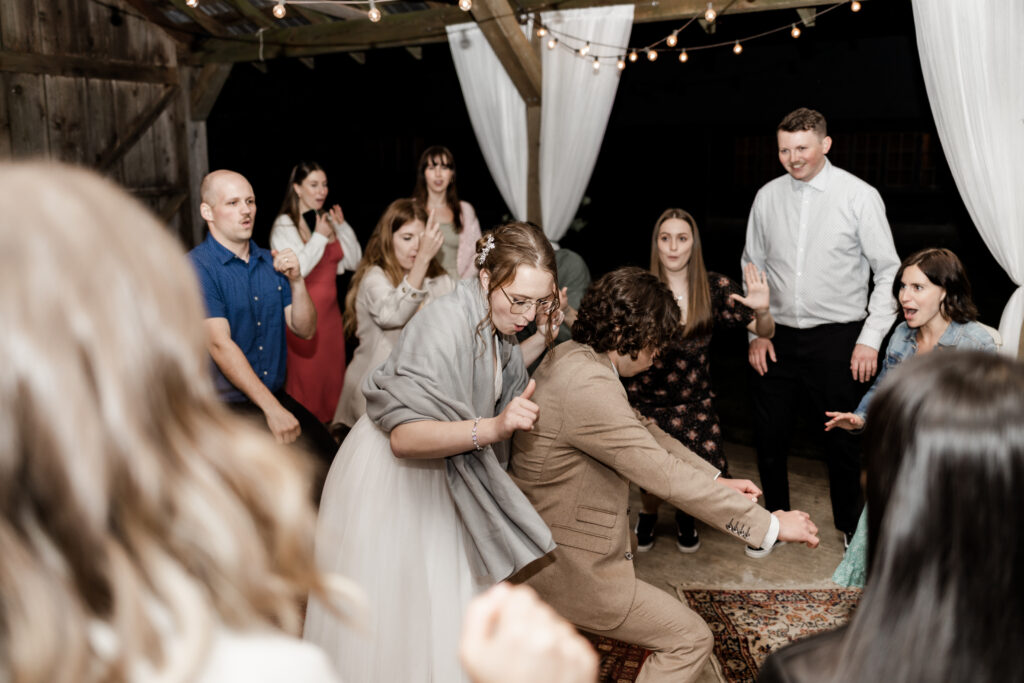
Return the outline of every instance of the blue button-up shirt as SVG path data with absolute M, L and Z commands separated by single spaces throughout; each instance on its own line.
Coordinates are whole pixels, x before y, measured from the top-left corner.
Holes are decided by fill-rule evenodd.
M 861 419 L 866 419 L 869 406 L 874 394 L 887 372 L 915 354 L 918 348 L 916 337 L 917 329 L 909 327 L 906 322 L 902 322 L 893 333 L 887 346 L 885 359 L 877 378 L 865 394 L 855 412 Z M 946 349 L 979 350 L 995 352 L 997 348 L 992 336 L 981 324 L 971 321 L 962 324 L 952 320 L 936 344 L 934 350 Z
M 232 339 L 240 348 L 260 380 L 273 392 L 284 386 L 286 369 L 285 308 L 291 304 L 291 290 L 288 280 L 274 269 L 271 252 L 259 247 L 250 240 L 250 254 L 248 262 L 242 260 L 208 234 L 205 241 L 188 253 L 197 273 L 203 293 L 208 318 L 226 318 L 229 324 Z M 212 363 L 214 381 L 222 400 L 233 402 L 247 401 L 247 397 L 227 379 L 216 364 Z

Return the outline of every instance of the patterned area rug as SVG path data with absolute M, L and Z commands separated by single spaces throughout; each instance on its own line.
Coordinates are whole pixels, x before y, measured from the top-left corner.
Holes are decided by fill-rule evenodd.
M 593 644 L 600 658 L 598 683 L 634 683 L 643 662 L 649 653 L 646 649 L 609 638 L 588 633 L 579 632 Z
M 752 683 L 756 678 L 760 667 L 770 652 L 805 636 L 841 625 L 847 621 L 860 596 L 860 589 L 752 590 L 733 590 L 721 591 L 676 589 L 686 601 L 707 623 L 715 637 L 714 653 L 720 664 L 724 679 L 729 683 Z

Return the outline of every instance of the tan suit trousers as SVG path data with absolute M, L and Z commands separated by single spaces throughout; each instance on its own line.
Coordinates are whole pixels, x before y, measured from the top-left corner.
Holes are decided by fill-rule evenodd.
M 697 680 L 712 650 L 714 640 L 711 631 L 699 615 L 675 598 L 643 581 L 637 580 L 634 601 L 624 621 L 616 628 L 606 631 L 587 630 L 596 634 L 639 645 L 651 651 L 636 679 L 636 683 L 690 683 Z

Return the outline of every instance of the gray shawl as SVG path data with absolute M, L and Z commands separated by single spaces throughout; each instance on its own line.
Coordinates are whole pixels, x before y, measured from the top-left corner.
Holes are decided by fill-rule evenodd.
M 497 354 L 502 368 L 502 396 L 494 396 L 495 366 L 489 343 L 494 331 L 489 323 L 477 329 L 488 313 L 483 291 L 476 279 L 461 281 L 454 291 L 421 310 L 408 322 L 388 359 L 365 379 L 363 391 L 367 401 L 367 415 L 386 433 L 401 424 L 419 420 L 456 421 L 495 416 L 524 389 L 529 379 L 517 343 L 499 335 Z M 556 547 L 550 532 L 532 505 L 506 473 L 510 444 L 503 442 L 446 458 L 446 473 L 451 494 L 472 542 L 474 572 L 501 581 Z

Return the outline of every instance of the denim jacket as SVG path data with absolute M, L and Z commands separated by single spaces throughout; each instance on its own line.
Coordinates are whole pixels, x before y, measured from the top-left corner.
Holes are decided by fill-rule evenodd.
M 861 419 L 866 419 L 868 407 L 877 388 L 888 371 L 917 353 L 916 329 L 908 326 L 906 322 L 902 322 L 893 333 L 887 346 L 885 359 L 877 378 L 862 398 L 855 412 Z M 948 327 L 936 344 L 935 350 L 942 349 L 979 350 L 995 352 L 997 348 L 991 334 L 979 323 L 971 321 L 963 324 L 951 321 Z

